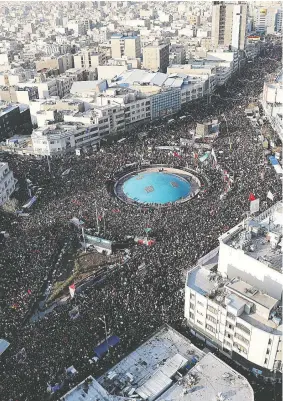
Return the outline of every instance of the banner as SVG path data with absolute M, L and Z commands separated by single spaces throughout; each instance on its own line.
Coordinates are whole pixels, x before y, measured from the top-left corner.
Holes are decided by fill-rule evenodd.
M 71 224 L 73 224 L 78 228 L 79 228 L 84 225 L 84 222 L 83 221 L 78 219 L 79 218 L 73 217 L 70 221 Z
M 251 214 L 255 213 L 259 211 L 259 199 L 254 199 L 256 200 L 252 200 L 250 203 L 250 212 Z
M 199 161 L 202 162 L 206 161 L 210 155 L 210 152 L 207 152 L 199 158 Z
M 36 202 L 37 198 L 36 196 L 32 197 L 23 207 L 24 208 L 29 208 Z
M 267 196 L 267 198 L 273 201 L 274 199 L 274 197 L 272 193 L 270 192 L 272 191 L 268 191 Z
M 87 244 L 95 246 L 98 246 L 104 248 L 111 249 L 112 245 L 112 241 L 106 240 L 102 238 L 93 236 L 86 234 L 85 236 L 85 240 Z
M 70 168 L 66 170 L 62 173 L 62 176 L 65 176 L 69 174 L 71 170 L 71 168 Z
M 211 155 L 214 159 L 215 163 L 217 163 L 217 160 L 215 152 L 213 148 L 212 147 L 211 154 Z

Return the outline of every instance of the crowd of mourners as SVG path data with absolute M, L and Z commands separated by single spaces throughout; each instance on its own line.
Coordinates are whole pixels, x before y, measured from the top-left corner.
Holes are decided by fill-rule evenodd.
M 47 387 L 60 381 L 65 368 L 73 364 L 78 371 L 76 382 L 91 374 L 96 377 L 132 350 L 165 322 L 179 329 L 183 320 L 184 296 L 184 272 L 192 267 L 201 256 L 218 246 L 218 237 L 244 218 L 250 207 L 249 193 L 260 199 L 260 212 L 281 199 L 280 180 L 264 154 L 262 143 L 244 112 L 247 105 L 258 100 L 261 94 L 265 77 L 280 68 L 281 46 L 266 47 L 265 54 L 252 63 L 246 64 L 239 79 L 235 77 L 208 102 L 207 98 L 184 106 L 181 112 L 174 117 L 175 123 L 170 125 L 161 120 L 151 125 L 140 127 L 140 132 L 147 132 L 147 138 L 139 137 L 135 131 L 123 142 L 107 144 L 99 151 L 86 156 L 69 155 L 50 161 L 50 173 L 47 160 L 38 160 L 10 155 L 3 155 L 17 179 L 20 188 L 16 195 L 22 205 L 28 198 L 26 186 L 27 179 L 42 189 L 35 204 L 30 208 L 28 217 L 17 217 L 14 213 L 0 212 L 0 228 L 10 234 L 1 240 L 0 337 L 12 343 L 0 360 L 0 400 L 5 401 L 38 401 L 48 397 Z M 100 236 L 115 241 L 125 240 L 126 236 L 142 236 L 146 227 L 151 227 L 150 235 L 158 241 L 152 246 L 133 245 L 130 250 L 130 258 L 106 277 L 101 286 L 91 286 L 37 321 L 27 320 L 28 313 L 42 294 L 42 284 L 49 278 L 60 251 L 73 235 L 68 221 L 75 216 L 85 221 L 86 227 L 97 227 L 95 200 L 98 214 L 105 220 Z M 210 183 L 195 197 L 188 202 L 163 208 L 144 208 L 123 203 L 109 192 L 106 183 L 124 165 L 141 161 L 141 155 L 153 164 L 161 163 L 180 168 L 191 165 L 206 175 Z M 220 120 L 220 133 L 213 146 L 220 169 L 208 164 L 204 168 L 188 154 L 184 153 L 177 157 L 154 147 L 179 142 L 179 138 L 188 138 L 196 123 L 216 119 Z M 121 340 L 120 344 L 95 364 L 89 363 L 94 347 L 104 339 L 104 326 L 101 320 L 105 316 L 108 333 L 117 335 Z M 234 178 L 231 190 L 223 197 L 219 196 L 225 191 L 223 168 Z M 71 320 L 69 312 L 75 306 L 79 306 L 79 317 Z M 65 387 L 54 395 L 54 399 L 69 389 Z M 275 196 L 273 201 L 267 198 L 268 190 Z M 146 267 L 142 275 L 139 268 L 142 263 Z M 272 128 L 265 122 L 265 129 L 272 132 Z M 69 175 L 62 176 L 63 171 L 70 169 Z M 178 119 L 185 114 L 187 119 Z

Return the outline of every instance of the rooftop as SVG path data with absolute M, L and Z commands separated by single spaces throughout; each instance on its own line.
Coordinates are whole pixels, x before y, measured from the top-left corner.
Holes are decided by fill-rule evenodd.
M 120 85 L 125 85 L 129 86 L 137 84 L 142 85 L 154 86 L 166 88 L 181 88 L 185 85 L 187 85 L 190 83 L 198 83 L 204 80 L 200 77 L 198 80 L 198 82 L 192 77 L 185 74 L 173 73 L 175 74 L 168 74 L 157 72 L 152 72 L 145 70 L 135 69 L 127 70 L 120 74 L 116 82 Z
M 187 401 L 211 401 L 217 400 L 236 401 L 240 400 L 251 401 L 254 399 L 253 391 L 250 385 L 246 379 L 228 366 L 214 355 L 208 352 L 191 370 L 164 393 L 155 401 L 174 401 L 178 400 Z
M 90 375 L 88 378 L 72 389 L 61 398 L 62 401 L 82 401 L 80 400 L 87 401 L 118 401 L 118 397 L 113 396 L 109 395 L 105 389 Z M 120 398 L 120 401 L 124 400 L 124 398 Z
M 152 392 L 157 384 L 151 381 L 152 374 L 158 375 L 160 382 L 166 386 L 171 384 L 171 376 L 177 372 L 183 365 L 186 360 L 186 365 L 191 367 L 195 362 L 203 357 L 205 354 L 196 347 L 187 339 L 170 327 L 165 325 L 147 341 L 120 362 L 112 369 L 97 380 L 101 385 L 112 394 L 121 395 L 125 394 L 125 390 L 127 377 L 133 377 L 132 381 L 129 386 L 128 393 L 133 388 L 138 389 L 139 393 Z M 110 378 L 115 374 L 115 380 Z M 159 387 L 158 392 L 162 390 Z
M 13 110 L 14 110 L 19 106 L 15 105 L 8 105 L 10 106 L 4 105 L 0 105 L 0 117 L 1 117 L 6 114 L 12 111 Z
M 282 324 L 272 320 L 270 313 L 273 307 L 275 308 L 279 301 L 260 291 L 253 288 L 247 283 L 237 278 L 229 279 L 223 277 L 218 273 L 208 268 L 200 266 L 197 266 L 188 273 L 187 284 L 190 288 L 226 309 L 227 309 L 227 304 L 236 311 L 240 311 L 238 316 L 252 325 L 264 331 L 276 334 L 282 334 Z M 248 314 L 245 309 L 240 312 L 241 308 L 246 304 L 252 307 Z M 257 305 L 264 307 L 260 309 L 260 313 L 257 313 Z
M 221 240 L 233 248 L 242 250 L 251 257 L 258 260 L 271 268 L 281 272 L 282 270 L 282 247 L 283 205 L 280 201 L 277 204 L 260 215 L 247 220 L 244 224 L 240 224 L 220 237 Z
M 253 391 L 247 380 L 211 353 L 206 354 L 193 345 L 183 336 L 168 325 L 164 326 L 142 345 L 96 381 L 91 376 L 67 393 L 61 400 L 68 401 L 129 401 L 135 399 L 139 401 L 145 400 L 170 401 L 182 400 L 187 401 L 202 401 L 223 400 L 236 401 L 241 400 L 254 401 Z

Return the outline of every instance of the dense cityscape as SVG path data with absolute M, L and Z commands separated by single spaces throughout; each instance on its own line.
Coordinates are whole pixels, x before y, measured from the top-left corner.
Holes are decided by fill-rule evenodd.
M 0 273 L 0 401 L 154 401 L 279 401 L 282 397 L 282 230 L 283 220 L 282 187 L 283 86 L 282 79 L 282 3 L 273 1 L 174 1 L 12 2 L 0 1 Z

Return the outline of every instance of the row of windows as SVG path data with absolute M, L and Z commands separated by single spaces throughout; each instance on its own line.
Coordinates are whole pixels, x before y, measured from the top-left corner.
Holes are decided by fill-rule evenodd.
M 236 327 L 238 328 L 247 334 L 250 334 L 250 330 L 246 327 L 240 323 L 236 323 Z
M 210 325 L 208 324 L 206 324 L 206 329 L 211 332 L 214 333 L 216 332 L 216 329 Z
M 217 310 L 211 306 L 209 305 L 208 304 L 207 309 L 212 313 L 217 314 Z
M 227 312 L 227 317 L 231 319 L 232 320 L 236 320 L 236 317 L 232 314 L 229 312 Z
M 207 314 L 206 319 L 214 323 L 215 325 L 217 323 L 217 319 L 216 319 L 212 316 L 208 315 Z
M 234 347 L 239 348 L 237 349 L 246 354 L 247 354 L 247 349 L 241 345 L 235 342 L 233 343 Z
M 82 138 L 77 139 L 75 142 L 77 143 L 85 141 L 91 138 L 98 137 L 98 133 L 93 133 L 95 134 L 85 136 Z
M 234 337 L 240 340 L 246 344 L 249 345 L 249 341 L 239 334 L 237 333 L 235 333 Z

